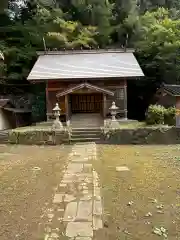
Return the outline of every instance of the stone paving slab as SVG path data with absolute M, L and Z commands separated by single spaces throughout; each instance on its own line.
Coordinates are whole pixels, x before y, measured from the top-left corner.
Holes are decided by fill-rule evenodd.
M 116 171 L 129 171 L 130 169 L 128 167 L 124 166 L 118 166 L 120 167 L 116 167 Z
M 58 194 L 60 193 L 56 194 L 55 195 L 53 201 L 53 203 L 61 203 L 63 200 L 64 194 L 60 194 L 62 193 Z
M 97 230 L 103 228 L 103 225 L 101 217 L 97 216 L 93 216 L 93 230 Z
M 66 236 L 69 237 L 81 237 L 79 236 L 86 237 L 93 237 L 93 233 L 92 222 L 69 222 L 67 225 L 66 232 Z
M 64 202 L 70 202 L 75 200 L 77 198 L 75 196 L 68 194 L 66 194 L 64 200 Z
M 92 240 L 93 236 L 93 231 L 103 228 L 102 217 L 103 210 L 102 205 L 98 173 L 94 170 L 91 163 L 89 163 L 89 159 L 96 159 L 96 144 L 93 143 L 87 144 L 76 144 L 72 147 L 72 151 L 69 155 L 68 160 L 68 164 L 66 168 L 63 172 L 64 174 L 62 181 L 54 188 L 55 194 L 53 198 L 53 203 L 55 203 L 51 209 L 48 213 L 48 222 L 51 229 L 56 229 L 58 224 L 58 229 L 61 230 L 60 225 L 65 226 L 65 232 L 62 232 L 62 236 L 66 237 L 70 240 Z M 44 240 L 49 240 L 62 239 L 56 236 L 52 236 L 45 234 L 49 237 Z M 54 225 L 56 220 L 56 226 Z
M 78 209 L 76 219 L 78 221 L 83 220 L 84 222 L 84 220 L 88 221 L 92 221 L 92 201 L 80 201 L 78 205 Z
M 102 205 L 101 201 L 94 201 L 93 210 L 93 214 L 96 215 L 102 215 Z
M 89 237 L 76 237 L 75 240 L 91 240 L 93 238 Z
M 79 157 L 72 157 L 72 162 L 79 162 L 77 163 L 82 162 L 87 162 L 88 160 L 89 159 L 82 156 Z
M 67 173 L 71 173 L 70 174 L 82 172 L 83 168 L 83 164 L 81 163 L 72 163 L 68 166 L 67 171 Z
M 70 202 L 72 203 L 68 203 L 68 204 L 65 211 L 64 215 L 64 219 L 62 220 L 67 221 L 74 221 L 76 217 L 77 209 L 77 202 Z

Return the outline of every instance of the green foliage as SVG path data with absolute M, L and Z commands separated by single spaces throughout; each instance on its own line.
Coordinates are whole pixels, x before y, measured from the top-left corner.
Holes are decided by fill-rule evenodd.
M 37 94 L 36 95 L 32 104 L 32 121 L 35 122 L 45 121 L 46 119 L 46 107 L 45 92 L 41 92 Z
M 84 25 L 90 25 L 97 28 L 97 33 L 95 37 L 95 39 L 101 47 L 105 47 L 107 45 L 111 43 L 111 34 L 113 30 L 113 27 L 111 26 L 112 12 L 113 4 L 111 4 L 109 0 L 74 0 L 68 7 L 72 9 L 71 18 L 72 20 L 80 22 Z
M 56 32 L 49 32 L 46 34 L 46 38 L 47 46 L 51 48 L 59 48 L 59 46 L 68 49 L 84 47 L 86 48 L 90 48 L 90 46 L 96 45 L 96 41 L 92 38 L 95 34 L 96 28 L 94 28 L 90 26 L 84 27 L 79 23 L 70 21 L 66 21 L 62 19 L 58 19 L 55 24 L 59 25 L 55 28 L 60 30 L 56 30 Z
M 137 43 L 136 42 L 137 52 L 139 56 L 139 60 L 147 76 L 151 77 L 155 77 L 159 81 L 164 81 L 168 83 L 168 81 L 176 83 L 180 81 L 180 74 L 179 76 L 180 68 L 180 20 L 175 20 L 170 18 L 170 12 L 164 8 L 160 8 L 154 12 L 148 12 L 140 18 L 140 24 L 141 26 L 137 34 L 141 37 Z
M 161 124 L 166 124 L 170 126 L 171 126 L 175 125 L 176 117 L 176 108 L 174 107 L 167 108 L 167 109 L 160 105 L 150 105 L 147 112 L 146 117 L 146 122 L 148 125 Z
M 12 20 L 6 25 L 1 25 L 0 30 L 2 33 L 0 37 L 0 49 L 3 53 L 5 58 L 3 63 L 1 63 L 0 68 L 0 73 L 2 78 L 6 81 L 17 81 L 21 80 L 25 81 L 27 76 L 35 61 L 37 57 L 36 52 L 38 50 L 44 50 L 43 37 L 45 38 L 46 42 L 48 48 L 82 48 L 80 47 L 88 48 L 91 46 L 95 46 L 96 44 L 94 37 L 97 33 L 96 32 L 96 28 L 91 26 L 83 26 L 80 22 L 70 21 L 65 20 L 63 13 L 60 9 L 49 9 L 44 7 L 38 4 L 36 10 L 32 10 L 35 14 L 32 14 L 30 19 L 26 20 L 25 12 L 23 10 L 23 16 L 24 22 L 17 20 Z M 31 4 L 31 9 L 35 8 Z M 29 11 L 28 14 L 29 17 Z
M 147 112 L 146 117 L 146 122 L 148 125 L 163 124 L 164 124 L 164 115 L 166 110 L 163 106 L 159 105 L 150 105 Z
M 73 48 L 76 49 L 86 48 L 87 49 L 99 46 L 103 48 L 111 45 L 129 47 L 135 47 L 138 59 L 144 72 L 147 76 L 160 83 L 163 81 L 172 83 L 180 81 L 180 5 L 178 0 L 98 0 L 75 0 L 71 1 L 61 0 L 23 0 L 3 0 L 1 5 L 0 14 L 0 29 L 1 33 L 0 40 L 0 49 L 3 53 L 5 58 L 0 64 L 0 71 L 1 81 L 26 81 L 27 76 L 37 57 L 36 51 L 44 50 L 43 37 L 48 48 L 69 49 Z M 8 5 L 10 11 L 5 11 Z
M 176 119 L 176 108 L 175 107 L 171 107 L 167 109 L 166 110 L 164 116 L 164 123 L 171 126 L 172 124 L 172 126 L 175 125 Z

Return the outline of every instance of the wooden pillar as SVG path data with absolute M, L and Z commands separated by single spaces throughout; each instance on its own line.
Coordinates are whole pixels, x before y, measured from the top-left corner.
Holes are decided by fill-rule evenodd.
M 124 83 L 124 118 L 127 119 L 127 83 L 125 78 Z
M 15 128 L 20 127 L 18 125 L 18 121 L 16 112 L 13 112 L 13 113 L 15 120 Z
M 69 121 L 69 108 L 68 95 L 65 95 L 65 108 L 66 118 L 66 122 Z
M 106 94 L 103 94 L 103 117 L 106 118 L 106 110 L 107 106 L 106 101 L 107 101 Z
M 48 83 L 46 83 L 46 117 L 47 121 L 51 120 L 49 118 L 48 108 L 49 110 L 49 100 L 48 87 Z

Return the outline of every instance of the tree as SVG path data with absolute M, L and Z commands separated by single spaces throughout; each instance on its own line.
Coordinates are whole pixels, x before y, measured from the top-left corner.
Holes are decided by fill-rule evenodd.
M 135 0 L 116 0 L 114 6 L 113 12 L 114 16 L 114 20 L 113 23 L 115 25 L 114 30 L 115 41 L 118 41 L 120 46 L 122 46 L 126 47 L 130 46 L 132 47 L 131 41 L 132 41 L 139 23 L 138 8 L 137 4 Z
M 2 50 L 5 56 L 5 60 L 3 66 L 2 66 L 4 74 L 4 81 L 14 81 L 25 80 L 37 57 L 35 52 L 38 50 L 44 50 L 43 37 L 45 38 L 46 42 L 48 48 L 56 48 L 60 49 L 65 48 L 79 48 L 83 47 L 87 48 L 91 47 L 96 44 L 94 37 L 96 33 L 96 28 L 89 26 L 83 26 L 80 22 L 67 21 L 64 19 L 64 15 L 61 9 L 52 9 L 46 8 L 38 4 L 35 9 L 33 6 L 33 14 L 28 18 L 22 8 L 22 12 L 25 15 L 20 14 L 15 20 L 13 18 L 8 25 L 2 26 L 1 25 L 0 30 L 2 33 L 0 37 L 0 50 Z M 23 7 L 26 8 L 27 6 Z
M 81 22 L 82 25 L 89 25 L 93 26 L 97 28 L 97 33 L 98 33 L 95 38 L 98 42 L 101 47 L 108 45 L 111 41 L 111 37 L 112 28 L 111 24 L 112 14 L 112 4 L 108 1 L 110 0 L 74 0 L 72 1 L 65 1 L 67 2 L 60 1 L 56 1 L 61 3 L 61 5 L 64 12 L 68 12 L 69 20 Z
M 170 12 L 160 7 L 157 11 L 153 12 L 148 12 L 143 16 L 141 18 L 141 28 L 139 32 L 140 39 L 137 43 L 137 51 L 139 58 L 140 63 L 144 70 L 146 75 L 155 79 L 160 82 L 164 81 L 174 83 L 180 82 L 180 24 L 180 20 L 174 20 L 170 18 Z

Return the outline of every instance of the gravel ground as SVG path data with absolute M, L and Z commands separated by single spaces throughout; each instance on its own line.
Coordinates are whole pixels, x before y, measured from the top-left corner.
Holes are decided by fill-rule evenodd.
M 54 186 L 59 182 L 62 176 L 62 170 L 66 163 L 67 157 L 70 147 L 66 146 L 45 147 L 27 146 L 10 146 L 1 145 L 0 148 L 0 240 L 37 240 L 44 239 L 44 232 L 45 224 L 44 213 L 51 204 Z
M 98 146 L 99 161 L 94 161 L 94 166 L 100 176 L 101 181 L 104 206 L 104 229 L 99 231 L 95 239 L 128 240 L 150 240 L 167 239 L 171 240 L 180 239 L 180 153 L 180 146 L 125 146 L 103 145 Z M 123 171 L 117 171 L 116 167 L 126 166 L 129 170 Z
M 98 230 L 93 240 L 155 240 L 161 239 L 180 240 L 180 151 L 180 146 L 176 145 L 172 146 L 126 146 L 104 145 L 97 145 L 97 159 L 92 161 L 94 167 L 99 175 L 101 183 L 101 192 L 104 210 L 103 221 L 104 226 L 102 230 Z M 67 163 L 67 157 L 71 150 L 71 146 L 49 146 L 44 147 L 28 146 L 20 146 L 0 145 L 0 240 L 44 240 L 44 231 L 47 222 L 46 215 L 46 211 L 52 207 L 52 201 L 56 186 L 62 179 L 64 167 Z

